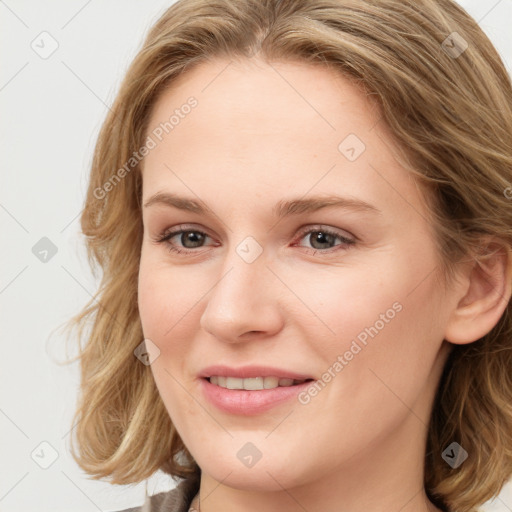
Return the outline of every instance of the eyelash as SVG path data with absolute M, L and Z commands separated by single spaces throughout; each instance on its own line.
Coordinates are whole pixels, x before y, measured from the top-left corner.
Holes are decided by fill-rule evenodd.
M 356 240 L 350 239 L 343 236 L 337 232 L 328 228 L 324 228 L 320 226 L 317 226 L 300 232 L 299 240 L 312 233 L 320 232 L 327 235 L 330 235 L 342 241 L 342 243 L 325 250 L 302 247 L 313 253 L 324 253 L 331 254 L 340 250 L 347 250 L 352 246 L 356 244 Z M 210 238 L 207 234 L 199 230 L 190 228 L 188 229 L 184 229 L 180 227 L 180 229 L 169 231 L 165 231 L 153 240 L 157 243 L 163 243 L 167 245 L 167 249 L 172 253 L 191 254 L 198 251 L 194 249 L 182 249 L 174 246 L 168 241 L 173 237 L 180 234 L 189 232 L 198 233 Z M 338 249 L 338 247 L 343 245 L 347 246 L 343 249 Z M 203 247 L 199 247 L 196 249 L 200 249 Z

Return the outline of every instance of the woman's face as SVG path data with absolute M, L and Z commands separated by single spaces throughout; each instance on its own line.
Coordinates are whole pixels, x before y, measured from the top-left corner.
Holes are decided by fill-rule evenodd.
M 392 142 L 385 131 L 378 110 L 352 83 L 328 70 L 302 63 L 239 63 L 216 60 L 187 71 L 156 103 L 149 125 L 150 149 L 143 163 L 143 239 L 139 279 L 139 307 L 144 334 L 161 352 L 150 366 L 164 404 L 183 441 L 206 474 L 235 488 L 276 490 L 298 486 L 343 471 L 348 479 L 364 470 L 367 477 L 398 465 L 417 477 L 422 469 L 428 420 L 436 386 L 450 345 L 443 341 L 447 320 L 457 300 L 438 284 L 439 262 L 419 189 L 391 154 Z M 271 368 L 254 370 L 249 376 L 285 376 L 287 371 L 314 381 L 291 388 L 259 391 L 227 390 L 206 381 L 201 375 L 233 375 L 235 370 L 256 365 Z M 227 385 L 275 385 L 275 380 L 228 381 Z M 179 229 L 187 231 L 162 242 L 155 241 Z M 234 370 L 208 370 L 211 365 L 223 365 Z M 318 208 L 322 202 L 339 200 L 339 204 Z M 173 202 L 165 193 L 182 199 Z

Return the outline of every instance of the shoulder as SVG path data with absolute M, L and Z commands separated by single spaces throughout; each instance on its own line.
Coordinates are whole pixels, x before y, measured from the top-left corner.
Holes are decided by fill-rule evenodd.
M 127 509 L 120 510 L 115 512 L 187 512 L 194 497 L 198 491 L 200 481 L 196 478 L 189 478 L 183 480 L 174 488 L 169 491 L 163 492 L 147 497 L 143 505 Z

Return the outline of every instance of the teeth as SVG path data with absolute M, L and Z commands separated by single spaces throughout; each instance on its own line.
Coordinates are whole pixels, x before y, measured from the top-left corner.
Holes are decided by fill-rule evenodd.
M 288 378 L 280 378 L 273 376 L 249 378 L 239 378 L 220 376 L 211 376 L 210 381 L 211 383 L 227 389 L 250 390 L 255 390 L 272 389 L 281 386 L 290 386 L 304 382 L 304 380 L 296 380 Z

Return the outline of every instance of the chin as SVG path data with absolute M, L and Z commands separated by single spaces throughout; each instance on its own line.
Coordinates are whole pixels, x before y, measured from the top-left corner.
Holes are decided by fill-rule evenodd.
M 262 458 L 252 467 L 245 467 L 242 463 L 237 460 L 224 463 L 220 465 L 218 460 L 208 461 L 207 465 L 200 465 L 202 471 L 224 485 L 237 489 L 246 491 L 265 492 L 281 491 L 285 488 L 291 488 L 305 484 L 309 481 L 306 474 L 302 473 L 290 473 L 290 468 L 301 469 L 295 464 L 293 464 L 289 457 L 283 457 L 282 461 L 268 459 L 265 463 Z

